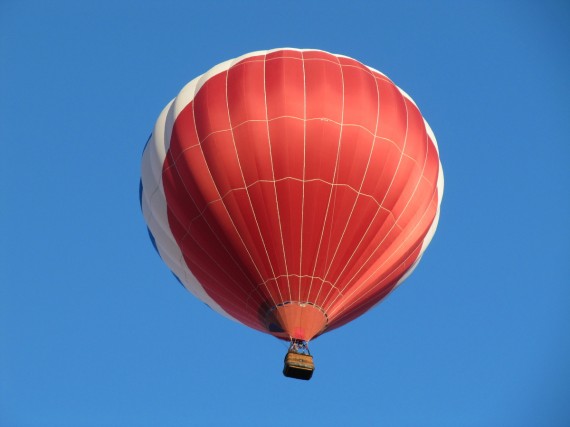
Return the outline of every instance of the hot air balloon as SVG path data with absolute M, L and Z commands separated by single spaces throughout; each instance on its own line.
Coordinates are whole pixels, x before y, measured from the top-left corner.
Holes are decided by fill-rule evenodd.
M 250 53 L 222 63 L 188 83 L 160 114 L 142 157 L 141 205 L 151 238 L 162 259 L 187 290 L 223 316 L 257 330 L 290 342 L 284 369 L 285 376 L 309 380 L 314 368 L 307 342 L 353 320 L 380 302 L 411 274 L 431 240 L 437 226 L 443 189 L 443 176 L 435 136 L 412 99 L 382 73 L 351 58 L 318 50 L 284 48 Z

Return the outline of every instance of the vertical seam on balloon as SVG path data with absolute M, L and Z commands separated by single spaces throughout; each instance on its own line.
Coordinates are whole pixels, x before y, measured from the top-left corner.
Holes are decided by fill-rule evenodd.
M 404 143 L 401 151 L 399 160 L 395 171 L 393 175 L 387 190 L 384 197 L 380 203 L 383 205 L 385 200 L 389 193 L 391 189 L 393 182 L 394 182 L 403 158 L 407 143 L 408 132 L 408 128 L 409 122 L 408 124 L 409 117 L 408 108 L 404 96 L 399 92 L 403 100 L 404 105 L 406 113 L 406 128 L 404 138 Z
M 265 251 L 266 256 L 273 276 L 275 276 L 275 271 L 272 264 L 271 259 L 257 218 L 246 183 L 245 178 L 241 164 L 239 159 L 239 155 L 231 122 L 231 116 L 229 107 L 228 90 L 228 84 L 229 74 L 233 65 L 227 70 L 225 79 L 226 85 L 225 95 L 226 101 L 226 106 L 230 128 L 232 140 L 233 145 L 240 172 L 241 177 L 244 185 L 246 194 L 248 199 L 252 214 L 254 218 L 261 242 Z M 280 298 L 282 299 L 281 291 L 278 286 L 276 286 Z
M 349 291 L 349 293 L 345 294 L 345 298 L 347 298 L 361 288 L 367 280 L 368 280 L 394 256 L 392 254 L 365 279 L 357 286 Z M 429 210 L 429 205 L 424 211 L 420 219 L 412 229 L 411 229 L 392 253 L 395 253 L 410 237 L 415 231 Z M 397 223 L 395 223 L 368 259 L 363 264 L 363 265 L 367 263 L 381 246 L 385 239 L 391 232 Z M 354 279 L 361 270 L 362 268 L 357 271 L 357 272 L 347 283 L 342 290 L 343 292 L 347 290 L 348 286 Z M 336 301 L 336 299 L 329 304 L 328 309 L 334 310 L 332 308 Z M 414 195 L 423 176 L 421 175 L 414 191 Z M 404 213 L 409 203 L 409 201 L 405 208 L 402 210 L 402 214 Z M 377 283 L 373 288 L 378 287 Z M 423 243 L 425 237 L 421 239 Z M 438 190 L 435 187 L 434 192 Z M 433 198 L 433 192 L 430 200 Z M 384 282 L 383 279 L 379 284 Z M 427 165 L 427 158 L 426 163 Z
M 157 242 L 157 247 L 164 249 L 159 251 L 161 257 L 167 256 L 172 262 L 172 266 L 173 272 L 180 277 L 182 273 L 186 279 L 189 273 L 192 274 L 189 270 L 187 264 L 182 262 L 183 255 L 182 251 L 171 230 L 168 223 L 168 212 L 169 210 L 163 183 L 164 160 L 168 154 L 165 150 L 164 157 L 161 161 L 162 166 L 158 178 L 156 190 L 152 194 L 153 198 L 156 194 L 162 202 L 164 207 L 164 221 L 159 220 L 157 214 L 156 209 L 150 208 L 151 216 L 155 221 L 158 227 L 162 229 L 166 237 L 171 241 L 173 246 L 177 248 L 181 256 L 176 263 L 175 257 L 162 245 Z M 188 290 L 193 293 L 203 294 L 207 299 L 207 303 L 215 305 L 214 310 L 221 312 L 215 307 L 218 307 L 223 315 L 237 321 L 237 319 L 225 311 L 225 309 L 219 305 L 213 297 L 209 295 L 200 283 L 199 288 L 183 286 Z M 167 122 L 168 115 L 173 107 L 175 102 L 171 101 L 168 113 L 164 117 L 164 124 L 163 124 L 161 144 L 166 148 L 167 136 L 168 135 Z M 174 118 L 168 127 L 173 127 L 175 122 Z M 153 140 L 156 147 L 157 141 L 156 136 Z M 168 226 L 168 230 L 163 225 Z
M 231 274 L 223 269 L 209 252 L 205 250 L 203 246 L 198 243 L 188 228 L 185 232 L 181 239 L 181 243 L 189 236 L 206 255 L 217 265 L 219 269 L 243 290 L 246 295 L 248 293 L 246 289 L 242 287 L 240 283 L 233 278 Z M 172 161 L 171 166 L 165 170 L 172 168 L 175 170 L 179 178 L 179 181 L 182 185 L 187 195 L 199 212 L 199 207 L 188 188 L 181 174 L 177 163 L 180 156 L 175 161 L 170 150 L 166 154 L 167 158 L 169 154 Z M 219 237 L 214 231 L 210 223 L 207 221 L 205 216 L 201 215 L 205 222 L 210 230 L 238 268 L 241 271 L 245 278 L 248 278 L 247 274 L 243 270 L 241 266 L 222 242 Z M 180 219 L 172 209 L 167 209 L 171 213 L 182 226 L 186 223 Z M 180 247 L 182 257 L 180 261 L 186 256 Z M 187 227 L 189 227 L 193 224 L 194 220 L 191 220 Z M 193 115 L 194 113 L 194 106 L 192 105 Z M 198 142 L 199 140 L 198 134 L 196 135 Z M 255 285 L 252 281 L 251 285 Z
M 234 278 L 232 274 L 223 269 L 221 265 L 216 260 L 202 245 L 200 245 L 188 228 L 185 232 L 181 239 L 181 244 L 188 237 L 190 237 L 202 251 L 204 253 L 210 258 L 220 271 L 241 289 L 246 296 L 249 294 L 249 290 L 243 287 L 241 283 Z M 210 230 L 215 237 L 228 254 L 230 258 L 236 265 L 247 280 L 247 275 L 239 264 L 232 255 L 222 243 L 218 236 L 214 231 L 209 223 L 203 215 L 202 217 Z M 186 185 L 179 170 L 176 162 L 174 162 L 171 167 L 175 170 L 179 178 L 179 180 L 193 204 L 198 210 L 198 206 Z M 169 211 L 181 225 L 185 225 L 171 208 Z M 187 256 L 179 245 L 181 252 L 180 263 Z M 202 269 L 207 275 L 213 278 L 213 276 L 206 271 Z M 237 299 L 238 297 L 237 293 L 231 292 Z M 192 225 L 193 221 L 191 221 L 188 227 Z M 232 288 L 226 288 L 230 292 Z M 217 280 L 214 280 L 218 283 L 222 283 Z M 221 292 L 216 294 L 221 295 Z
M 182 270 L 186 279 L 189 271 L 194 276 L 186 262 L 186 255 L 180 245 L 189 236 L 209 259 L 210 258 L 220 271 L 241 289 L 244 295 L 248 296 L 251 291 L 243 287 L 239 281 L 238 281 L 217 262 L 214 256 L 211 255 L 203 246 L 198 243 L 188 228 L 187 228 L 181 239 L 180 244 L 176 241 L 181 253 L 179 263 L 187 266 L 188 271 Z M 236 265 L 246 279 L 248 279 L 247 275 L 240 265 L 220 239 L 204 216 L 202 216 L 206 224 L 220 244 L 228 254 L 230 258 Z M 176 172 L 185 191 L 196 208 L 199 208 L 188 189 L 179 171 L 177 163 L 173 161 L 171 165 L 167 170 L 173 168 Z M 217 302 L 215 297 L 223 297 L 221 293 L 212 288 L 209 293 L 202 284 L 200 284 L 206 294 L 210 296 L 213 300 Z M 184 227 L 184 221 L 183 223 L 173 210 L 167 207 L 168 212 Z M 227 291 L 237 299 L 242 299 L 229 287 L 224 287 Z M 210 273 L 203 269 L 200 269 L 212 279 L 215 279 Z M 224 284 L 218 280 L 212 280 L 219 284 Z M 242 309 L 243 314 L 247 315 L 246 311 Z M 252 282 L 249 283 L 253 286 L 256 285 Z M 188 227 L 194 222 L 192 220 Z M 261 300 L 264 298 L 259 294 Z M 172 155 L 169 156 L 172 160 Z
M 266 119 L 267 138 L 269 149 L 269 153 L 275 197 L 277 216 L 281 241 L 281 245 L 286 274 L 287 276 L 287 282 L 290 296 L 291 298 L 291 291 L 288 276 L 287 258 L 285 249 L 281 218 L 279 201 L 277 193 L 277 187 L 275 177 L 275 171 L 274 167 L 270 133 L 267 97 L 267 75 L 266 70 L 267 58 L 267 54 L 265 54 L 263 64 L 263 79 L 264 99 Z M 278 284 L 276 280 L 276 287 L 279 291 L 279 293 L 282 303 L 284 300 L 279 289 Z M 278 304 L 274 301 L 275 306 Z
M 335 164 L 335 168 L 333 174 L 332 183 L 327 204 L 327 208 L 325 214 L 323 226 L 315 259 L 312 275 L 314 277 L 322 244 L 322 240 L 324 234 L 329 213 L 330 203 L 334 188 L 335 178 L 336 180 L 340 156 L 340 151 L 343 129 L 345 102 L 345 98 L 344 93 L 345 89 L 344 84 L 344 77 L 342 65 L 337 56 L 334 56 L 338 64 L 341 76 L 342 90 L 342 104 L 340 129 L 339 134 L 337 152 Z M 324 283 L 321 283 L 321 286 L 318 291 L 314 301 L 317 302 L 321 292 Z M 312 289 L 313 280 L 311 280 L 309 288 L 309 296 Z M 331 229 L 332 231 L 332 224 Z M 326 267 L 326 260 L 325 265 Z
M 414 197 L 424 176 L 425 169 L 427 165 L 429 146 L 429 139 L 426 132 L 426 143 L 425 156 L 421 173 L 415 186 L 413 191 L 404 207 L 393 225 L 377 247 L 371 255 L 372 256 L 379 248 L 403 215 L 406 211 L 411 201 Z M 401 247 L 410 237 L 418 226 L 421 221 L 418 221 L 414 227 L 410 230 L 392 254 L 373 272 L 348 294 L 347 297 L 355 292 L 381 268 L 391 258 L 393 253 Z M 342 290 L 345 291 L 356 275 L 356 273 L 347 283 Z M 408 110 L 405 98 L 403 103 L 406 107 L 406 116 L 408 119 Z M 429 209 L 426 207 L 422 215 L 421 220 L 425 215 Z M 407 140 L 407 128 L 406 130 L 406 137 L 404 147 L 405 147 Z M 330 309 L 335 302 L 335 299 L 330 305 Z M 369 257 L 363 265 L 371 258 Z M 434 190 L 437 191 L 437 186 Z
M 421 240 L 413 249 L 409 255 L 391 271 L 379 282 L 373 287 L 366 291 L 360 296 L 348 305 L 337 311 L 333 307 L 328 307 L 332 310 L 328 314 L 330 318 L 333 318 L 331 322 L 331 327 L 334 327 L 335 320 L 334 319 L 339 317 L 350 317 L 350 313 L 359 310 L 363 303 L 357 303 L 360 301 L 367 295 L 383 283 L 387 281 L 401 266 L 406 264 L 413 255 L 416 250 L 421 247 Z M 380 299 L 377 303 L 370 307 L 371 308 L 380 302 L 384 300 L 397 288 L 395 286 L 389 290 L 385 296 Z M 403 275 L 409 270 L 405 270 L 402 274 Z
M 228 218 L 240 240 L 256 271 L 260 278 L 263 280 L 263 276 L 259 270 L 251 254 L 231 216 L 227 207 L 223 200 L 220 200 L 226 212 Z M 221 197 L 221 194 L 212 174 L 206 157 L 203 150 L 202 143 L 198 134 L 198 129 L 196 121 L 195 113 L 195 109 L 193 107 L 192 115 L 194 122 L 194 127 L 196 134 L 197 139 L 200 143 L 200 150 L 204 159 L 204 162 L 212 183 L 217 192 L 219 197 Z M 230 252 L 228 248 L 223 244 L 225 251 Z M 197 96 L 195 92 L 193 99 Z M 255 286 L 253 282 L 251 286 Z M 264 296 L 260 295 L 262 298 Z
M 334 305 L 336 301 L 332 301 L 326 310 L 330 310 L 330 317 L 336 317 L 337 313 L 343 313 L 343 315 L 351 310 L 350 308 L 352 307 L 366 295 L 375 292 L 375 290 L 382 286 L 394 273 L 399 268 L 409 260 L 409 259 L 414 253 L 416 249 L 421 247 L 423 239 L 421 239 L 408 256 L 400 263 L 395 266 L 390 271 L 386 271 L 384 278 L 375 284 L 369 289 L 365 290 L 365 292 L 348 305 L 338 309 Z M 344 295 L 345 301 L 349 298 L 365 285 L 365 283 L 389 261 L 392 256 L 392 254 L 365 279 L 357 286 Z M 395 252 L 408 240 L 410 236 L 417 227 L 417 224 L 413 229 L 404 239 L 398 247 L 393 251 Z M 427 209 L 422 215 L 422 219 L 427 212 Z M 405 274 L 407 270 L 402 273 Z
M 301 215 L 300 245 L 299 277 L 298 290 L 299 295 L 298 299 L 301 300 L 302 271 L 303 251 L 303 242 L 304 220 L 305 189 L 306 169 L 306 138 L 307 116 L 307 104 L 306 81 L 306 75 L 304 55 L 302 51 L 301 53 L 303 72 L 303 83 L 304 105 L 303 135 L 303 169 L 302 192 Z
M 240 306 L 234 302 L 237 301 L 244 301 L 234 292 L 233 292 L 231 287 L 223 286 L 226 291 L 229 291 L 227 295 L 213 289 L 213 293 L 206 292 L 212 299 L 226 311 L 228 304 L 224 303 L 223 307 L 219 300 L 225 300 L 230 306 L 235 307 L 238 314 L 228 314 L 237 320 L 244 317 L 251 318 L 253 319 L 253 316 L 245 310 L 244 310 L 243 306 Z M 200 267 L 198 263 L 195 263 L 197 269 L 198 267 L 202 273 L 206 275 L 211 279 L 215 279 L 207 270 Z M 219 285 L 224 283 L 217 280 L 212 281 Z M 184 254 L 182 253 L 180 260 L 181 264 L 184 257 Z M 188 273 L 184 270 L 185 278 L 188 278 Z M 231 296 L 235 299 L 233 301 L 227 296 Z M 194 277 L 194 274 L 188 269 L 188 270 Z M 259 293 L 259 295 L 262 301 L 262 297 Z M 227 272 L 225 276 L 228 276 Z M 246 295 L 250 295 L 247 292 Z
M 417 248 L 422 246 L 424 238 L 422 238 L 414 248 L 414 249 L 406 259 L 395 268 L 389 272 L 387 276 L 346 307 L 343 307 L 343 311 L 349 307 L 353 307 L 355 303 L 363 298 L 363 296 L 371 292 L 379 286 L 386 281 L 386 279 L 390 276 L 404 263 L 411 257 Z M 396 250 L 400 248 L 409 238 L 422 221 L 429 209 L 425 209 L 420 219 L 396 249 Z M 374 274 L 390 259 L 392 255 L 390 255 L 375 271 L 356 288 L 346 295 L 345 297 L 348 298 L 357 291 L 358 288 L 362 287 L 365 281 L 369 279 Z M 431 196 L 430 201 L 433 199 L 434 194 L 438 189 L 434 189 Z M 334 309 L 331 304 L 329 307 L 332 313 L 334 313 Z M 420 254 L 417 256 L 421 256 L 421 252 Z M 335 316 L 333 314 L 330 316 Z
M 377 94 L 377 114 L 375 128 L 372 140 L 372 143 L 367 163 L 355 200 L 341 236 L 336 249 L 330 262 L 329 267 L 323 276 L 326 278 L 332 266 L 342 242 L 358 201 L 370 164 L 376 140 L 376 136 L 378 129 L 380 110 L 380 100 L 378 87 L 376 79 L 373 75 L 375 85 Z M 344 263 L 345 265 L 343 269 L 336 279 L 334 283 L 336 285 L 340 277 L 346 268 L 360 244 L 364 240 L 366 233 L 360 237 L 362 238 L 348 261 Z M 327 299 L 332 289 L 331 289 L 323 301 Z
M 405 97 L 399 92 L 402 98 L 404 106 L 406 113 L 406 128 L 404 136 L 404 143 L 401 151 L 399 160 L 396 168 L 384 197 L 380 203 L 382 206 L 390 190 L 392 185 L 398 172 L 406 146 L 407 142 L 408 130 L 408 109 L 405 101 Z M 364 266 L 383 243 L 388 235 L 390 234 L 394 227 L 397 223 L 397 217 L 394 223 L 388 232 L 384 237 L 377 247 L 368 258 L 361 266 L 352 278 L 347 282 L 343 288 L 343 292 L 344 292 L 357 274 L 361 271 Z M 333 301 L 333 304 L 338 297 L 338 294 Z M 324 303 L 321 305 L 324 306 Z

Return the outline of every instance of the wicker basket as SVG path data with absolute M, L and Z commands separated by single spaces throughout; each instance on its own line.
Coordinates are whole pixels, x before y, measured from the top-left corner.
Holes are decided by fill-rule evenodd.
M 306 380 L 309 380 L 312 376 L 314 369 L 313 357 L 309 355 L 295 353 L 293 352 L 288 352 L 286 356 L 284 361 L 284 365 L 283 374 L 287 377 Z

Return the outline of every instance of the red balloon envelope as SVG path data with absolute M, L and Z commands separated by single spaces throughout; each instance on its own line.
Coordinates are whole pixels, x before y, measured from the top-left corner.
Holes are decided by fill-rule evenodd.
M 306 341 L 355 319 L 382 300 L 412 272 L 436 229 L 443 188 L 443 177 L 435 137 L 412 99 L 381 73 L 350 58 L 316 50 L 278 49 L 251 53 L 219 65 L 190 82 L 162 112 L 142 156 L 141 206 L 158 253 L 186 288 L 214 310 L 245 325 L 280 338 Z

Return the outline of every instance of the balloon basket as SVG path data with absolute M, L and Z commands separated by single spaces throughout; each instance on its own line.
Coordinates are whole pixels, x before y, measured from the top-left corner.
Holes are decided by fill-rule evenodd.
M 285 357 L 284 362 L 283 374 L 287 377 L 296 379 L 307 380 L 311 379 L 314 371 L 314 365 L 313 358 L 309 353 L 307 343 L 303 341 L 298 341 L 294 340 L 291 345 Z

